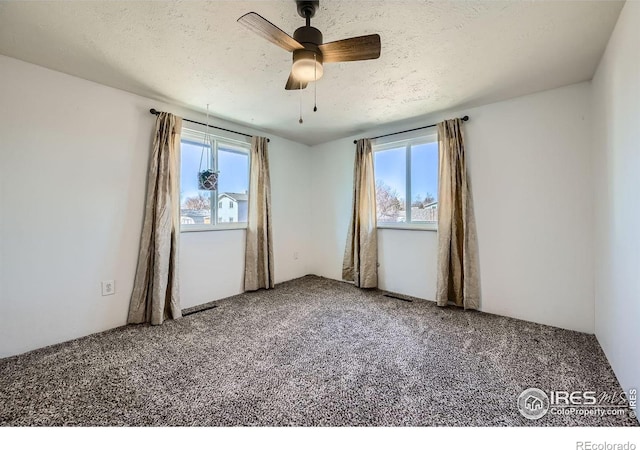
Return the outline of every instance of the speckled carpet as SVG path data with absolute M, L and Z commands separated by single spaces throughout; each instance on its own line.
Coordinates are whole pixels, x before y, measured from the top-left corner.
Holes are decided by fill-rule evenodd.
M 380 291 L 362 291 L 348 284 L 311 276 L 277 285 L 274 290 L 244 294 L 216 302 L 219 307 L 158 326 L 128 326 L 13 357 L 0 360 L 0 425 L 167 425 L 229 426 L 233 425 L 368 426 L 439 425 L 491 426 L 638 425 L 627 416 L 588 417 L 548 415 L 538 420 L 523 419 L 516 407 L 516 398 L 526 388 L 619 392 L 620 388 L 594 336 L 487 314 L 438 307 L 426 301 L 407 302 L 387 297 Z

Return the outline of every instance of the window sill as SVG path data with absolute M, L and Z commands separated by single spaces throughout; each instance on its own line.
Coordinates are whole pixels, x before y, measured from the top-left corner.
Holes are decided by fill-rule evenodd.
M 404 224 L 401 223 L 397 224 L 378 224 L 377 227 L 379 229 L 401 230 L 414 231 L 426 231 L 437 232 L 438 230 L 437 225 L 425 224 Z
M 244 223 L 234 223 L 234 224 L 210 226 L 192 226 L 188 228 L 181 227 L 180 233 L 203 232 L 212 231 L 223 231 L 242 230 L 246 230 L 248 224 Z

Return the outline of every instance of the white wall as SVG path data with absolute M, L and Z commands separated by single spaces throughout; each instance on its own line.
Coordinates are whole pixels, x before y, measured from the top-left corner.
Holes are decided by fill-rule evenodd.
M 146 176 L 154 118 L 147 110 L 154 107 L 201 119 L 194 113 L 167 106 L 158 102 L 6 57 L 0 56 L 0 250 L 0 357 L 8 356 L 125 324 L 136 264 L 145 194 Z M 307 146 L 272 136 L 270 145 L 276 273 L 277 282 L 308 274 L 309 182 L 309 152 Z M 180 258 L 183 306 L 187 307 L 242 292 L 244 231 L 216 231 L 183 234 Z M 104 297 L 100 295 L 100 280 L 116 279 L 116 295 Z M 252 130 L 217 120 L 222 126 L 248 132 Z M 293 252 L 298 252 L 299 260 L 293 261 Z
M 479 238 L 483 311 L 586 332 L 593 332 L 593 262 L 590 145 L 590 84 L 582 83 L 463 111 L 453 111 L 402 124 L 367 131 L 357 136 L 373 136 L 432 123 L 445 118 L 468 114 L 472 118 L 466 125 L 466 142 Z M 339 280 L 350 210 L 354 146 L 352 137 L 312 147 L 312 192 L 313 198 L 312 273 Z M 378 230 L 380 288 L 428 299 L 434 299 L 436 274 L 436 233 L 428 231 Z
M 595 259 L 595 333 L 623 388 L 640 388 L 640 357 L 638 349 L 640 338 L 640 207 L 638 200 L 640 185 L 640 63 L 638 50 L 640 46 L 640 3 L 628 1 L 624 7 L 592 83 L 594 96 L 594 159 L 596 244 Z

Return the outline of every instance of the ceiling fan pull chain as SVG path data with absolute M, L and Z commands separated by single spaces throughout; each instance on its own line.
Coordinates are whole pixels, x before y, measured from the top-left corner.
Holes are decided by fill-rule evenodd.
M 299 88 L 300 96 L 300 108 L 299 113 L 300 115 L 299 120 L 299 124 L 303 124 L 302 111 L 302 82 L 300 82 L 300 90 Z
M 313 111 L 317 113 L 317 58 L 315 52 L 314 54 L 314 107 Z

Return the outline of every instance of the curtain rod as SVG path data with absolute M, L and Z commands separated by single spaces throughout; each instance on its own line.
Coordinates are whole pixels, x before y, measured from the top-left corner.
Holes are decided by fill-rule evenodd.
M 188 119 L 183 118 L 182 120 L 188 122 L 204 126 L 221 130 L 241 135 L 248 137 L 252 137 L 254 136 L 248 134 L 231 130 L 224 128 L 219 127 Z M 160 111 L 158 111 L 154 108 L 152 108 L 151 110 L 150 108 L 150 113 L 156 116 L 160 114 Z M 267 142 L 270 142 L 270 139 L 267 138 Z
M 423 129 L 429 128 L 437 126 L 437 124 L 433 124 L 425 126 L 411 129 L 382 135 L 371 138 L 373 140 L 384 137 L 400 134 L 418 130 Z M 469 120 L 469 116 L 466 115 L 460 119 L 463 121 L 467 121 Z M 356 144 L 358 140 L 353 140 L 354 144 Z

